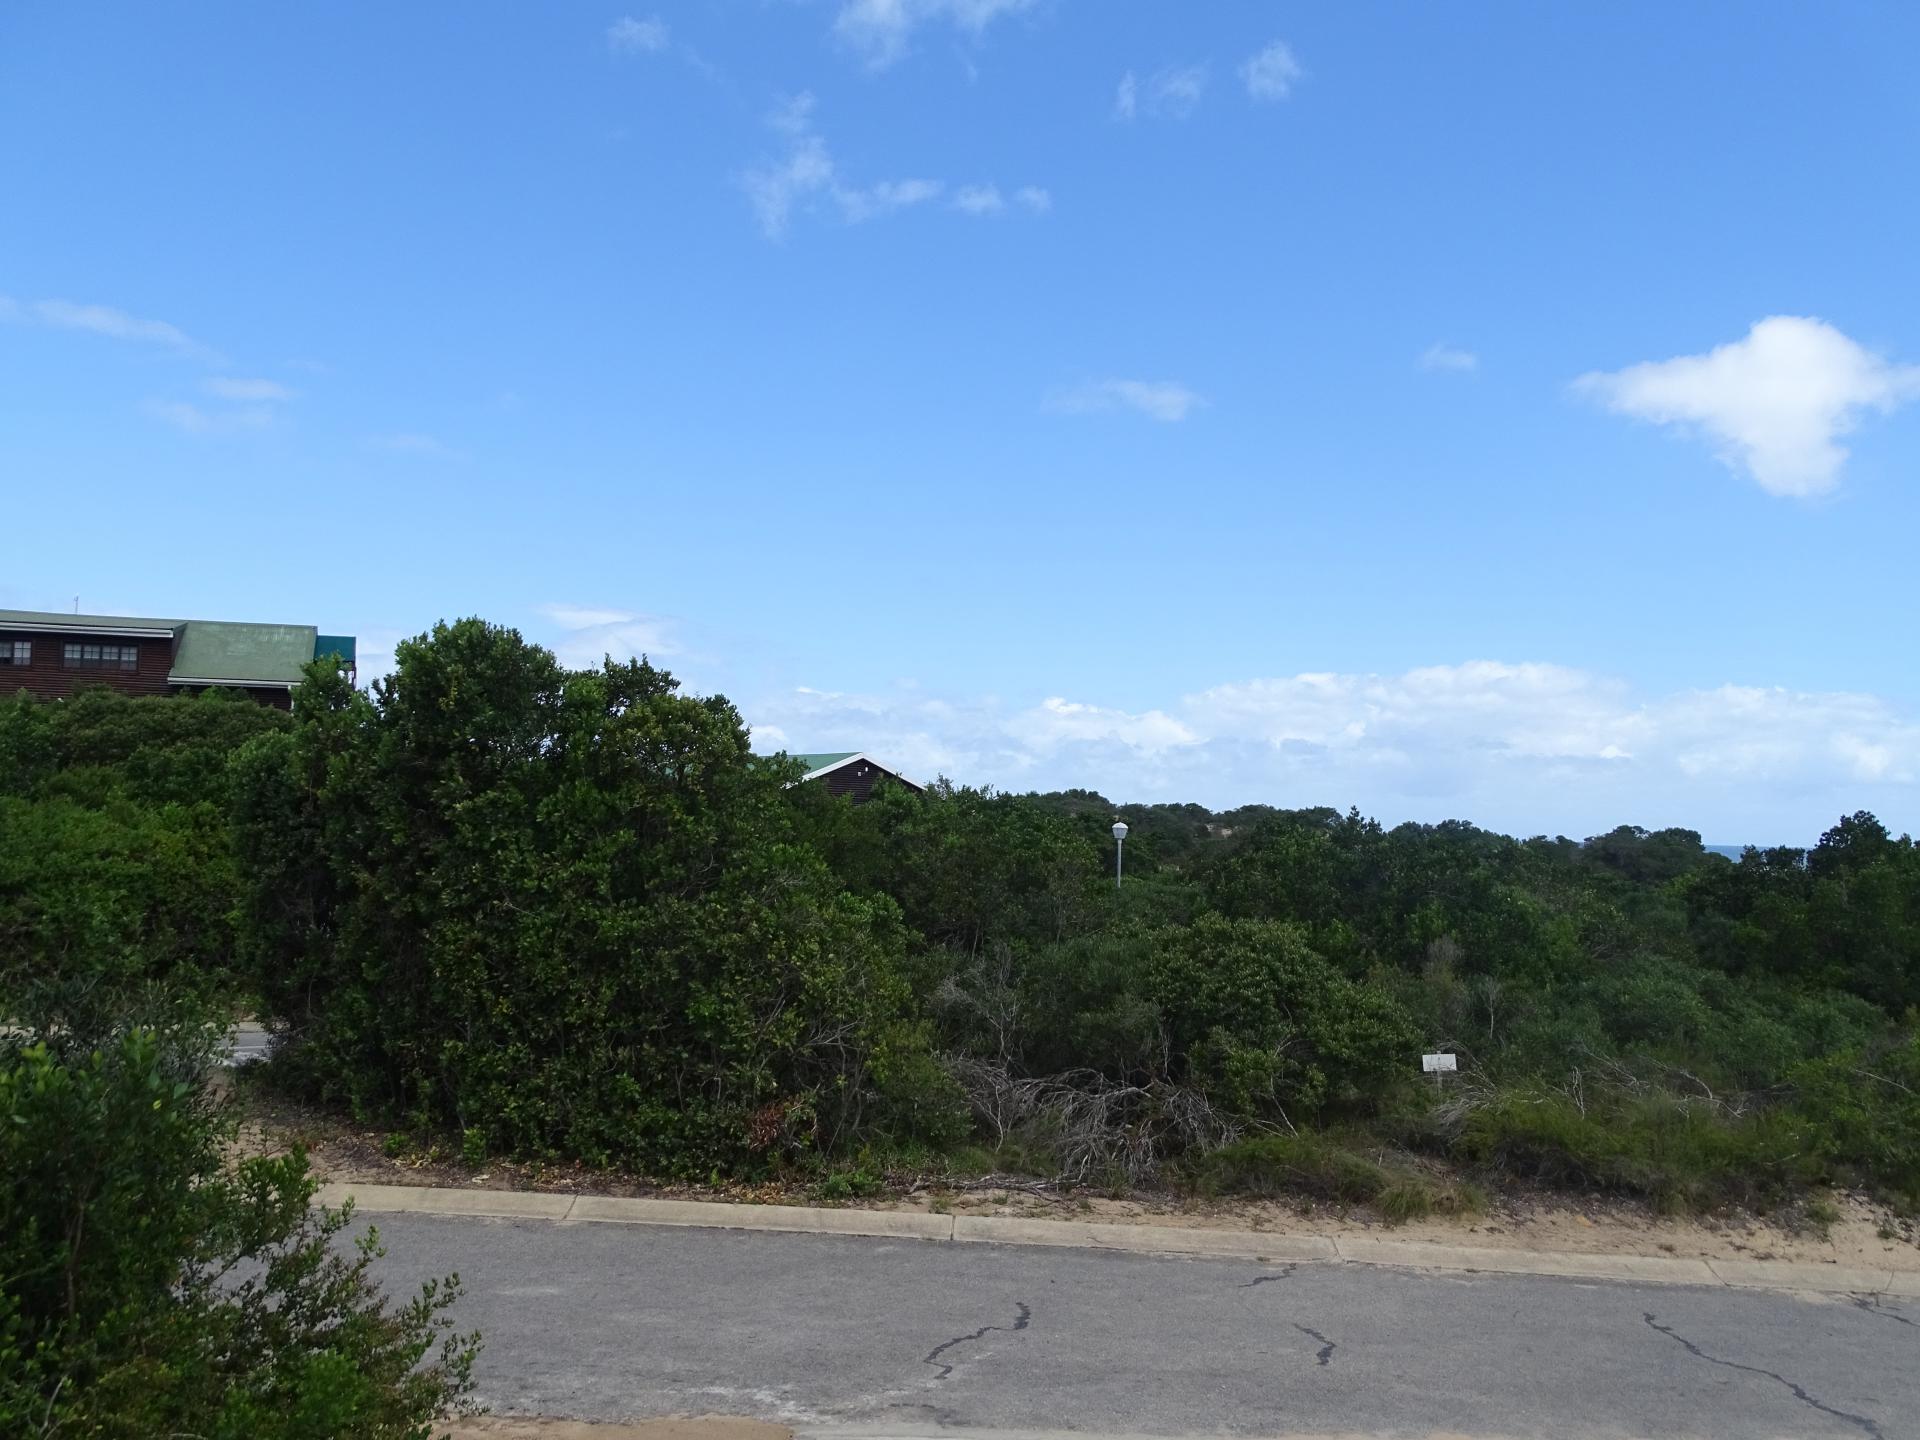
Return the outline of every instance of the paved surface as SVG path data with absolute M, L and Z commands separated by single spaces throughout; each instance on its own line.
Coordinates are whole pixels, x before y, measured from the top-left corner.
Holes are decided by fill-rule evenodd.
M 612 1420 L 676 1413 L 734 1413 L 788 1422 L 810 1431 L 860 1426 L 877 1434 L 928 1434 L 943 1428 L 1131 1434 L 1581 1436 L 1920 1437 L 1920 1302 L 1502 1275 L 1447 1275 L 1329 1264 L 1275 1265 L 1066 1249 L 394 1214 L 375 1217 L 391 1252 L 382 1270 L 398 1286 L 457 1269 L 467 1289 L 457 1320 L 487 1335 L 477 1380 L 495 1410 Z
M 255 1022 L 243 1021 L 236 1024 L 228 1036 L 224 1061 L 227 1066 L 236 1068 L 253 1061 L 266 1059 L 270 1051 L 270 1037 L 265 1027 Z
M 333 1208 L 351 1202 L 364 1214 L 396 1213 L 517 1220 L 528 1219 L 865 1236 L 942 1242 L 1040 1245 L 1269 1262 L 1323 1261 L 1402 1268 L 1825 1292 L 1920 1299 L 1920 1269 L 1571 1252 L 1384 1239 L 1364 1234 L 1306 1235 L 1260 1230 L 1102 1223 L 1070 1219 L 977 1215 L 603 1196 L 461 1187 L 407 1186 L 353 1182 L 321 1184 L 318 1201 Z

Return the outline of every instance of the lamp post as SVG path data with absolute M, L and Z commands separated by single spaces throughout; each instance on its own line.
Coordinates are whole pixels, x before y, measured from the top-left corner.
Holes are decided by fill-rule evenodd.
M 1123 870 L 1123 852 L 1124 842 L 1129 828 L 1124 821 L 1116 821 L 1112 827 L 1112 832 L 1116 841 L 1116 890 L 1120 887 Z

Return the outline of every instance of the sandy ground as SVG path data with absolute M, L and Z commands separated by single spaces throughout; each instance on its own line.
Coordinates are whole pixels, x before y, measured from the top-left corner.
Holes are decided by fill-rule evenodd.
M 1334 1237 L 1364 1235 L 1520 1250 L 1806 1262 L 1920 1271 L 1920 1228 L 1857 1195 L 1834 1195 L 1841 1216 L 1822 1237 L 1814 1228 L 1741 1212 L 1694 1218 L 1660 1217 L 1643 1206 L 1604 1198 L 1533 1193 L 1494 1196 L 1485 1215 L 1460 1218 L 1438 1217 L 1390 1225 L 1363 1206 L 1344 1209 L 1244 1199 L 1213 1202 L 1165 1196 L 1123 1200 L 1092 1197 L 1049 1202 L 1012 1191 L 955 1197 L 938 1208 L 964 1214 L 1013 1214 L 1021 1217 L 1244 1230 Z M 933 1205 L 917 1197 L 886 1208 L 934 1209 Z
M 973 1181 L 964 1189 L 949 1189 L 933 1180 L 851 1204 L 866 1208 L 1235 1230 L 1335 1237 L 1368 1235 L 1519 1250 L 1797 1262 L 1920 1272 L 1920 1226 L 1857 1194 L 1835 1193 L 1831 1198 L 1840 1218 L 1823 1228 L 1797 1214 L 1759 1215 L 1738 1211 L 1680 1219 L 1656 1215 L 1644 1204 L 1605 1197 L 1527 1190 L 1496 1191 L 1482 1216 L 1432 1218 L 1391 1225 L 1367 1207 L 1249 1199 L 1207 1200 L 1172 1194 L 1112 1198 L 1090 1194 L 1055 1195 L 1011 1180 L 1005 1187 Z M 255 1098 L 241 1148 L 254 1153 L 278 1151 L 296 1139 L 306 1146 L 319 1176 L 332 1181 L 810 1205 L 827 1204 L 805 1189 L 788 1186 L 665 1186 L 611 1171 L 495 1164 L 473 1170 L 448 1157 L 387 1154 L 382 1135 L 270 1099 Z

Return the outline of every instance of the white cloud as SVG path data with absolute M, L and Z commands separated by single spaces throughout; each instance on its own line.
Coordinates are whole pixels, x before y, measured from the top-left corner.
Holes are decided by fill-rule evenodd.
M 1015 193 L 1015 200 L 1022 206 L 1034 214 L 1044 214 L 1052 208 L 1052 199 L 1050 191 L 1042 187 L 1027 185 L 1019 188 Z
M 1183 120 L 1199 106 L 1209 84 L 1209 71 L 1205 63 L 1165 68 L 1155 74 L 1148 86 L 1148 108 L 1152 113 Z
M 1889 411 L 1920 395 L 1920 367 L 1891 364 L 1818 318 L 1773 315 L 1754 324 L 1745 338 L 1699 354 L 1580 376 L 1574 387 L 1621 415 L 1700 432 L 1714 443 L 1724 463 L 1751 476 L 1767 493 L 1808 498 L 1834 489 L 1848 452 L 1838 441 L 1855 428 L 1865 411 Z
M 834 165 L 823 140 L 812 130 L 813 95 L 803 92 L 780 105 L 769 119 L 770 126 L 789 140 L 787 155 L 748 171 L 741 182 L 768 238 L 779 239 L 785 234 L 794 208 L 834 184 Z
M 913 32 L 922 25 L 938 22 L 948 23 L 970 39 L 978 39 L 995 19 L 1028 9 L 1036 0 L 843 0 L 833 25 L 836 38 L 861 55 L 872 69 L 884 69 L 902 58 L 908 51 Z
M 271 411 L 258 407 L 235 409 L 206 410 L 189 402 L 150 400 L 142 408 L 147 415 L 187 434 L 206 435 L 261 429 L 271 425 L 273 418 Z
M 554 603 L 538 606 L 541 614 L 567 630 L 578 630 L 609 626 L 629 622 L 636 618 L 633 612 L 625 610 Z
M 577 669 L 598 667 L 609 654 L 617 660 L 678 654 L 681 649 L 673 633 L 673 622 L 663 618 L 615 608 L 555 603 L 540 606 L 538 611 L 563 632 L 552 648 L 564 664 Z
M 1095 741 L 1114 741 L 1149 754 L 1200 743 L 1200 736 L 1185 724 L 1157 709 L 1135 714 L 1123 710 L 1073 702 L 1051 696 L 1035 707 L 1009 717 L 1007 732 L 1039 754 L 1047 754 L 1065 745 Z
M 927 179 L 910 179 L 898 181 L 882 181 L 866 187 L 835 184 L 831 189 L 832 196 L 848 223 L 857 223 L 936 200 L 945 192 L 944 182 Z
M 1865 805 L 1903 829 L 1920 793 L 1920 720 L 1871 695 L 1730 685 L 1643 697 L 1621 680 L 1563 666 L 1479 661 L 1382 674 L 1309 673 L 1226 684 L 1185 696 L 1173 705 L 1136 711 L 1054 697 L 1026 706 L 937 698 L 915 690 L 873 697 L 798 690 L 745 707 L 764 748 L 770 729 L 801 749 L 858 748 L 881 754 L 914 775 L 1019 789 L 1088 786 L 1117 799 L 1191 799 L 1218 806 L 1260 801 L 1286 806 L 1355 804 L 1388 820 L 1459 817 L 1517 832 L 1597 833 L 1618 823 L 1689 825 L 1713 842 L 1804 842 L 1839 814 Z
M 1424 370 L 1446 372 L 1470 372 L 1477 369 L 1479 359 L 1475 353 L 1437 341 L 1420 356 L 1419 364 Z
M 946 182 L 937 179 L 915 178 L 856 184 L 844 175 L 814 124 L 815 98 L 805 92 L 780 104 L 769 118 L 769 126 L 787 142 L 784 155 L 748 170 L 740 181 L 764 233 L 773 240 L 784 238 L 796 214 L 818 204 L 836 211 L 850 225 L 938 201 L 949 192 Z M 1005 200 L 993 184 L 974 184 L 954 190 L 953 209 L 978 216 L 1004 210 Z M 1017 193 L 1021 205 L 1036 213 L 1051 204 L 1046 191 L 1030 186 Z
M 1118 84 L 1112 110 L 1113 117 L 1118 120 L 1129 121 L 1136 117 L 1138 105 L 1138 89 L 1136 77 L 1132 70 L 1127 70 Z
M 395 453 L 445 459 L 456 458 L 459 453 L 434 436 L 420 432 L 393 432 L 369 436 L 369 443 L 376 448 Z
M 23 301 L 0 295 L 0 320 L 43 325 L 52 328 L 73 330 L 109 338 L 153 344 L 203 358 L 213 358 L 209 349 L 169 323 L 135 316 L 111 306 L 78 303 L 57 299 Z
M 667 24 L 656 15 L 639 20 L 631 16 L 623 16 L 611 24 L 606 33 L 607 42 L 611 50 L 619 54 L 658 53 L 666 49 L 669 42 L 669 30 Z
M 1159 422 L 1175 422 L 1185 419 L 1192 410 L 1206 403 L 1204 398 L 1183 384 L 1175 381 L 1150 381 L 1114 378 L 1095 381 L 1051 394 L 1046 407 L 1064 413 L 1095 413 L 1128 407 Z
M 1289 47 L 1284 42 L 1275 41 L 1249 58 L 1240 68 L 1240 73 L 1250 97 L 1259 102 L 1274 102 L 1288 98 L 1294 84 L 1304 73 Z
M 148 400 L 141 408 L 150 417 L 188 434 L 205 435 L 262 429 L 271 425 L 277 417 L 271 404 L 293 398 L 294 391 L 276 381 L 254 378 L 214 377 L 202 381 L 201 390 L 219 400 L 236 403 L 210 409 L 186 401 Z
M 295 392 L 281 383 L 266 379 L 215 377 L 204 382 L 203 387 L 209 394 L 224 400 L 262 402 L 287 400 L 293 398 Z
M 905 691 L 893 695 L 865 696 L 798 687 L 745 709 L 757 749 L 764 753 L 780 747 L 799 750 L 866 749 L 880 755 L 906 775 L 925 782 L 942 775 L 977 783 L 1011 784 L 1034 765 L 1030 751 L 1005 731 L 1006 715 L 995 701 L 954 702 Z
M 768 116 L 767 122 L 776 132 L 795 138 L 802 138 L 812 133 L 814 128 L 813 115 L 818 103 L 811 92 L 803 91 L 780 102 Z
M 953 202 L 954 208 L 971 215 L 984 215 L 997 214 L 1004 210 L 1005 202 L 996 185 L 966 185 L 956 192 Z

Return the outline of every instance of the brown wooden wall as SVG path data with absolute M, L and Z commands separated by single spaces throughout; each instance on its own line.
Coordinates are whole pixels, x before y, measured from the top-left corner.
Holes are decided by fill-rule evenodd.
M 0 629 L 0 641 L 9 657 L 15 641 L 28 641 L 33 648 L 29 665 L 0 664 L 0 696 L 10 698 L 21 689 L 41 698 L 57 698 L 71 695 L 79 687 L 94 683 L 130 695 L 163 695 L 169 693 L 167 678 L 172 666 L 172 638 L 132 639 L 107 636 L 67 636 Z M 66 667 L 63 658 L 65 644 L 72 642 L 136 646 L 138 653 L 136 668 L 129 672 L 114 666 Z
M 917 791 L 920 787 L 915 786 L 870 761 L 855 761 L 830 772 L 815 782 L 824 786 L 830 795 L 848 797 L 855 805 L 865 803 L 870 797 L 875 785 L 885 780 Z

